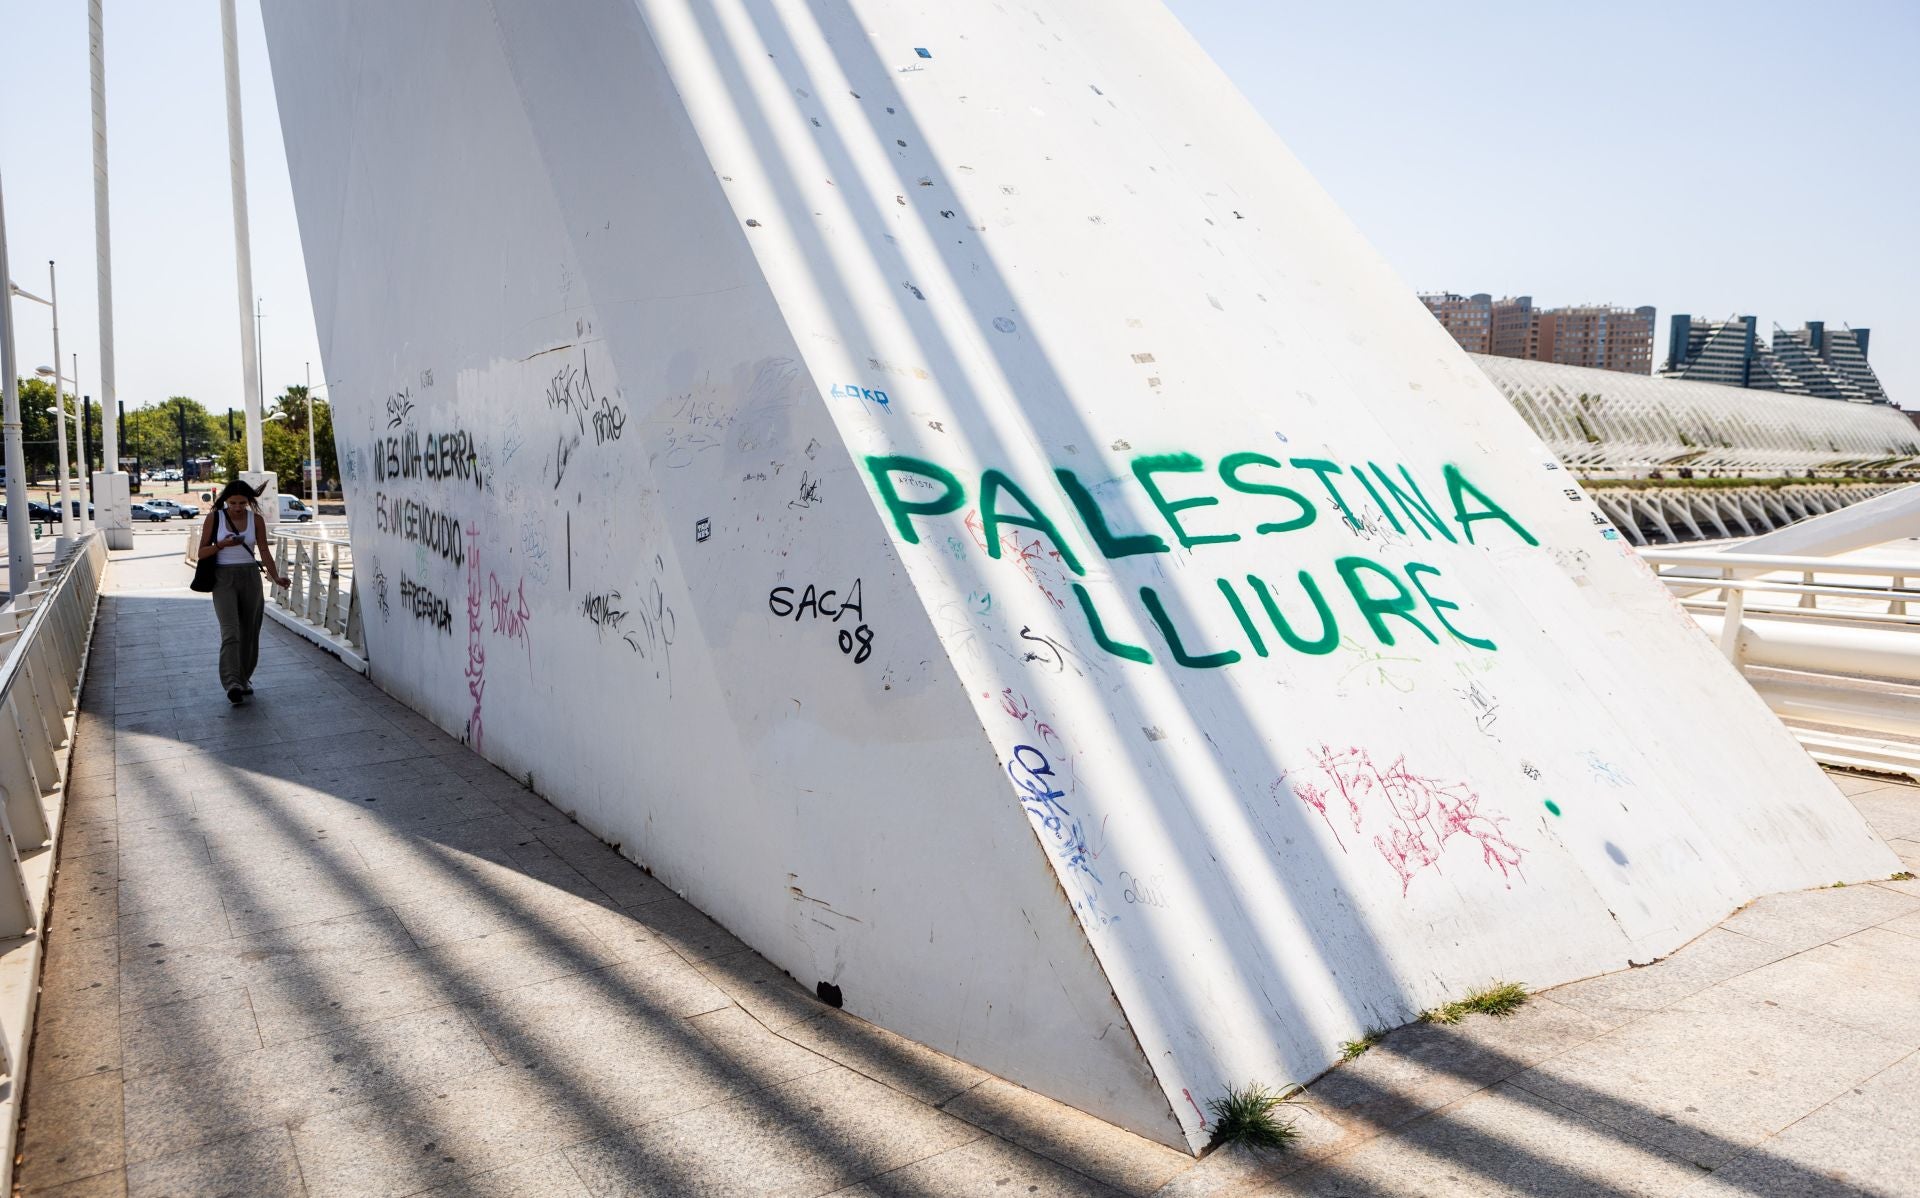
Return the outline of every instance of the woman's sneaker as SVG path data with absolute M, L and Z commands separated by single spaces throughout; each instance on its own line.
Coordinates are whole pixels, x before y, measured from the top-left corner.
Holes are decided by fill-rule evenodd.
M 238 705 L 244 701 L 245 693 L 243 689 L 239 686 L 229 687 L 226 693 L 231 704 Z

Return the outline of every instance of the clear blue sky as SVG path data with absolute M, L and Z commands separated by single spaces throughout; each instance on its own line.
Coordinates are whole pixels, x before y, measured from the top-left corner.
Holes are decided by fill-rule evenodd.
M 1626 0 L 1594 5 L 1495 2 L 1450 6 L 1399 0 L 1359 5 L 1172 0 L 1171 6 L 1414 289 L 1532 295 L 1543 304 L 1595 301 L 1660 309 L 1714 316 L 1748 312 L 1792 328 L 1809 318 L 1873 328 L 1871 358 L 1895 401 L 1920 408 L 1920 4 L 1912 0 L 1871 0 L 1832 8 L 1802 3 Z M 217 3 L 106 2 L 119 396 L 129 408 L 184 393 L 220 412 L 241 399 Z M 85 3 L 0 0 L 0 146 L 15 280 L 39 293 L 48 257 L 62 261 L 63 349 L 80 351 L 83 389 L 97 394 Z M 257 5 L 239 0 L 256 293 L 265 297 L 264 356 L 269 394 L 320 368 Z M 51 359 L 44 308 L 16 304 L 25 370 Z

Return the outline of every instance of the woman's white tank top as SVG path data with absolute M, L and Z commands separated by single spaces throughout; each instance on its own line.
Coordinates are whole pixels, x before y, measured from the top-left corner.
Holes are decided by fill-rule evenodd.
M 240 534 L 246 547 L 232 546 L 221 548 L 216 555 L 215 562 L 217 566 L 242 565 L 253 564 L 257 559 L 252 549 L 256 544 L 256 532 L 259 522 L 257 517 L 250 516 L 245 531 Z M 218 513 L 214 540 L 218 541 L 235 533 L 223 509 Z

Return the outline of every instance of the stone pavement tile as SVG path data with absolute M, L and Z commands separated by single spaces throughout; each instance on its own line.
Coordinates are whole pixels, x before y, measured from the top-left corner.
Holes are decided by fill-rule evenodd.
M 114 822 L 119 819 L 118 801 L 115 792 L 110 788 L 102 789 L 96 788 L 77 793 L 76 788 L 91 780 L 84 778 L 75 778 L 70 775 L 62 813 L 64 818 L 73 821 L 101 821 Z
M 1316 1106 L 1358 1136 L 1391 1128 L 1523 1070 L 1529 1064 L 1476 1037 L 1470 1037 L 1455 1030 L 1482 1019 L 1500 1026 L 1488 1016 L 1471 1015 L 1454 1027 L 1418 1022 L 1395 1030 L 1363 1055 L 1328 1072 L 1313 1085 L 1311 1093 Z
M 1470 1015 L 1454 1025 L 1443 1025 L 1441 1030 L 1454 1037 L 1510 1059 L 1517 1070 L 1609 1032 L 1616 1024 L 1594 1018 L 1577 1008 L 1557 1001 L 1554 993 L 1531 995 L 1524 1006 L 1505 1017 Z
M 773 1033 L 741 1008 L 731 1006 L 694 1017 L 688 1021 L 708 1042 L 729 1067 L 747 1077 L 754 1086 L 768 1086 L 832 1068 L 835 1063 Z
M 422 745 L 395 730 L 367 730 L 343 732 L 327 738 L 324 753 L 315 754 L 315 760 L 323 760 L 333 767 L 352 767 L 431 756 Z
M 546 1078 L 523 1069 L 503 1066 L 432 1086 L 392 1092 L 368 1102 L 307 1117 L 294 1123 L 293 1140 L 306 1181 L 315 1195 L 397 1196 L 413 1193 L 472 1174 L 551 1157 L 559 1148 L 615 1130 L 557 1098 Z
M 826 1009 L 816 1018 L 786 1026 L 779 1034 L 861 1075 L 936 1107 L 988 1078 L 987 1072 L 838 1010 Z
M 1295 1137 L 1284 1151 L 1261 1150 L 1230 1143 L 1210 1151 L 1153 1193 L 1153 1198 L 1237 1198 L 1256 1193 L 1267 1193 L 1276 1182 L 1302 1170 L 1338 1150 L 1358 1142 L 1352 1132 L 1331 1120 L 1307 1099 L 1290 1100 L 1280 1116 L 1295 1131 Z
M 1712 1169 L 1906 1054 L 1906 1049 L 1836 1022 L 1715 987 L 1547 1061 L 1513 1078 L 1513 1084 L 1633 1137 Z
M 1910 837 L 1888 838 L 1886 842 L 1907 867 L 1908 872 L 1920 872 L 1920 833 Z
M 493 1052 L 503 1062 L 533 1066 L 574 1056 L 617 1058 L 624 1051 L 639 1055 L 654 1052 L 662 1043 L 712 1062 L 721 1059 L 692 1028 L 679 1024 L 681 1019 L 731 1007 L 727 998 L 685 963 L 670 955 L 500 991 L 463 1006 Z
M 235 1137 L 215 1141 L 127 1167 L 127 1198 L 280 1198 L 303 1198 L 307 1193 L 288 1131 L 284 1126 L 273 1126 Z M 315 1190 L 316 1194 L 338 1192 Z
M 1920 939 L 1881 927 L 1867 929 L 1833 943 L 1821 945 L 1730 981 L 1727 987 L 1754 998 L 1778 1002 L 1882 1037 L 1891 1043 L 1920 1048 Z
M 694 961 L 695 967 L 733 1000 L 769 1029 L 778 1032 L 794 1024 L 810 1020 L 831 1009 L 789 975 L 750 949 L 729 956 Z
M 118 980 L 118 940 L 112 937 L 77 938 L 51 933 L 47 938 L 41 981 L 43 996 L 69 996 L 84 989 L 111 989 Z
M 1422 1198 L 1587 1198 L 1590 1194 L 1672 1196 L 1701 1176 L 1701 1168 L 1504 1082 L 1429 1115 L 1390 1134 L 1376 1137 L 1279 1182 L 1262 1194 L 1325 1198 L 1365 1195 L 1418 1195 Z
M 217 942 L 229 938 L 232 933 L 222 905 L 214 898 L 205 906 L 184 907 L 148 906 L 136 912 L 121 914 L 116 931 L 123 949 L 142 949 L 156 943 L 174 947 Z
M 17 1174 L 18 1183 L 27 1193 L 118 1168 L 123 1164 L 122 1080 L 117 1072 L 105 1072 L 34 1089 L 21 1138 L 21 1164 Z
M 333 706 L 323 712 L 291 715 L 276 715 L 269 723 L 282 741 L 291 743 L 311 739 L 333 739 L 344 733 L 359 731 L 387 731 L 407 735 L 407 729 L 395 729 L 385 715 L 356 704 Z
M 1120 1198 L 1124 1193 L 995 1137 L 987 1136 L 832 1193 L 834 1198 L 1008 1198 L 1036 1194 L 1052 1198 Z
M 1587 1013 L 1605 1022 L 1624 1022 L 1638 1012 L 1660 1009 L 1720 982 L 1789 955 L 1790 947 L 1715 928 L 1655 963 L 1562 985 L 1543 993 L 1552 1001 Z
M 535 834 L 564 860 L 621 906 L 630 908 L 670 897 L 672 892 L 637 865 L 623 857 L 578 824 L 537 828 Z
M 116 934 L 119 914 L 117 880 L 103 867 L 105 862 L 93 863 L 83 857 L 78 859 L 79 869 L 63 865 L 56 874 L 52 909 L 47 924 L 48 931 L 79 939 Z
M 70 819 L 61 830 L 61 857 L 63 871 L 70 860 L 104 852 L 117 851 L 120 829 L 117 819 L 92 819 L 81 821 Z
M 180 740 L 170 735 L 131 734 L 123 732 L 117 739 L 114 755 L 116 767 L 142 762 L 191 757 L 204 751 L 200 746 Z
M 106 986 L 56 996 L 37 1005 L 35 1034 L 30 1046 L 30 1093 L 37 1094 L 42 1086 L 121 1068 L 120 1014 L 116 987 Z
M 369 878 L 359 875 L 338 876 L 337 872 L 315 868 L 276 884 L 257 884 L 242 889 L 223 882 L 222 889 L 228 923 L 235 934 L 248 934 L 383 908 L 388 901 Z
M 1920 908 L 1920 897 L 1864 885 L 1783 893 L 1763 897 L 1724 921 L 1721 928 L 1738 934 L 1775 943 L 1797 951 L 1834 940 Z
M 343 967 L 337 965 L 318 971 L 288 971 L 249 983 L 262 1041 L 269 1044 L 303 1038 L 320 1030 L 377 1020 L 446 1003 L 473 1001 L 489 993 L 596 970 L 615 963 L 617 958 L 582 929 L 557 926 L 549 929 L 501 932 Z
M 566 1150 L 566 1155 L 592 1193 L 708 1198 L 823 1194 L 979 1138 L 978 1130 L 845 1070 L 833 1069 L 769 1089 L 667 1118 Z
M 124 1169 L 114 1169 L 85 1178 L 46 1188 L 39 1188 L 31 1191 L 31 1198 L 126 1198 L 126 1178 Z
M 746 946 L 683 899 L 676 896 L 629 909 L 629 913 L 655 936 L 690 961 L 702 961 L 740 953 Z
M 594 1198 L 561 1151 L 485 1173 L 468 1176 L 424 1192 L 420 1198 Z
M 206 1061 L 258 1050 L 262 1045 L 246 990 L 233 989 L 186 1001 L 138 1008 L 125 1013 L 120 1020 L 124 1074 L 128 1079 Z
M 1920 912 L 1911 912 L 1878 925 L 1879 929 L 1909 936 L 1920 937 Z
M 1920 1173 L 1920 1138 L 1914 1134 L 1911 1110 L 1903 1126 L 1893 1127 L 1860 1118 L 1832 1103 L 1756 1146 L 1683 1192 L 1685 1198 L 1897 1198 L 1914 1193 Z
M 1883 838 L 1903 838 L 1920 836 L 1920 788 L 1905 786 L 1895 786 L 1851 796 L 1853 804 L 1867 820 L 1870 826 Z
M 190 812 L 194 803 L 193 791 L 186 784 L 171 782 L 132 782 L 122 777 L 116 786 L 115 809 L 118 818 L 124 822 L 161 818 Z
M 1920 877 L 1910 878 L 1888 879 L 1873 883 L 1875 885 L 1904 894 L 1920 897 Z M 1914 911 L 1878 926 L 1888 926 L 1905 921 L 1911 926 Z
M 446 1081 L 494 1067 L 498 1064 L 476 1032 L 454 1008 L 446 1007 L 371 1024 L 128 1081 L 125 1100 L 129 1162 L 151 1159 L 185 1147 L 363 1102 L 384 1093 Z
M 396 953 L 413 951 L 414 943 L 388 911 L 370 911 L 237 937 L 183 945 L 169 941 L 123 941 L 121 984 L 123 1009 L 188 999 L 261 981 L 291 969 L 337 970 Z
M 1134 1194 L 1150 1193 L 1190 1166 L 1192 1157 L 1097 1119 L 1078 1110 L 992 1076 L 950 1102 L 943 1109 L 958 1118 L 1113 1187 Z
M 1915 1113 L 1920 1111 L 1920 1053 L 1914 1053 L 1858 1084 L 1834 1100 L 1832 1105 L 1860 1118 L 1874 1120 L 1886 1126 L 1898 1129 L 1913 1127 Z
M 662 953 L 674 953 L 672 945 L 654 935 L 647 925 L 639 921 L 627 910 L 583 906 L 573 918 L 577 920 L 624 960 L 633 960 Z

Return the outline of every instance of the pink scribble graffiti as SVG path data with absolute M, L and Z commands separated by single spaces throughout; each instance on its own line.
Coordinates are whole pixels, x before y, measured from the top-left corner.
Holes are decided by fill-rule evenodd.
M 1200 1127 L 1204 1130 L 1209 1126 L 1207 1118 L 1187 1088 L 1182 1088 L 1183 1095 L 1194 1109 L 1199 1120 Z
M 469 524 L 466 531 L 468 550 L 468 578 L 467 611 L 469 619 L 469 654 L 465 672 L 469 692 L 473 705 L 468 725 L 468 741 L 476 751 L 482 750 L 483 740 L 483 697 L 485 685 L 485 651 L 482 633 L 481 610 L 485 598 L 480 570 L 480 552 L 477 526 Z
M 524 595 L 524 578 L 511 590 L 502 587 L 496 576 L 490 572 L 488 576 L 489 602 L 491 611 L 493 632 L 504 635 L 510 640 L 522 640 L 531 664 L 531 650 L 529 632 L 530 613 Z
M 1023 546 L 1017 531 L 1003 526 L 999 531 L 1000 552 L 1003 559 L 1009 556 L 1028 578 L 1056 608 L 1065 609 L 1066 603 L 1055 591 L 1064 590 L 1068 578 L 1063 560 L 1057 549 L 1045 549 L 1038 536 Z M 969 509 L 964 523 L 977 546 L 985 552 L 989 548 L 985 535 L 984 523 L 977 509 Z M 1041 578 L 1043 568 L 1052 576 L 1050 580 Z
M 1480 795 L 1464 782 L 1450 782 L 1412 772 L 1401 754 L 1385 769 L 1377 765 L 1368 750 L 1354 746 L 1338 751 L 1323 743 L 1311 756 L 1313 766 L 1283 774 L 1269 790 L 1277 803 L 1289 793 L 1320 815 L 1344 853 L 1349 851 L 1327 810 L 1335 793 L 1344 801 L 1354 834 L 1363 837 L 1372 825 L 1371 844 L 1401 880 L 1403 898 L 1416 874 L 1432 866 L 1437 872 L 1448 842 L 1458 836 L 1479 844 L 1484 866 L 1498 870 L 1510 889 L 1514 876 L 1524 877 L 1519 868 L 1524 851 L 1507 837 L 1502 827 L 1507 817 L 1482 813 Z

